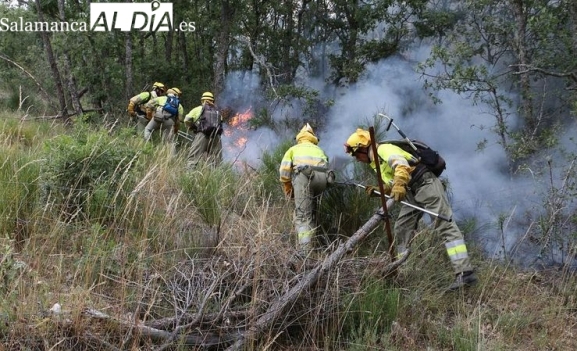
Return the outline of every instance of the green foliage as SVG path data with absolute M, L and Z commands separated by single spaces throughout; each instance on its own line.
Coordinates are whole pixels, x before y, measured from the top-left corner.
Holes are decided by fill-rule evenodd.
M 124 141 L 113 137 L 103 130 L 93 131 L 79 122 L 73 134 L 60 135 L 46 142 L 44 146 L 43 154 L 45 161 L 42 168 L 41 177 L 42 187 L 44 191 L 43 199 L 55 204 L 65 218 L 71 219 L 79 215 L 83 215 L 104 220 L 120 214 L 127 196 L 126 192 L 134 182 L 134 171 L 138 166 L 139 156 L 143 153 Z
M 2 125 L 0 135 L 3 140 L 2 150 L 0 157 L 0 182 L 1 186 L 0 216 L 5 219 L 0 222 L 0 230 L 18 241 L 25 239 L 26 227 L 33 215 L 38 195 L 38 178 L 40 165 L 33 153 L 26 148 L 35 144 L 36 133 L 41 129 L 34 129 L 31 125 L 21 124 L 15 119 L 6 119 Z
M 13 248 L 9 245 L 6 244 L 1 247 L 0 254 L 0 277 L 2 277 L 2 284 L 0 284 L 0 294 L 5 294 L 10 287 L 11 287 L 13 282 L 18 275 L 16 262 L 14 258 Z
M 351 186 L 336 184 L 326 189 L 322 196 L 319 206 L 318 213 L 319 213 L 318 220 L 323 234 L 328 236 L 326 239 L 333 241 L 336 234 L 343 235 L 347 237 L 355 233 L 358 229 L 379 208 L 379 203 L 377 199 L 369 199 L 363 189 L 350 185 Z M 353 172 L 352 181 L 366 185 L 373 185 L 375 182 L 365 178 L 366 170 L 363 165 L 355 164 Z M 337 173 L 337 181 L 341 182 L 345 181 L 344 177 L 341 173 Z M 366 246 L 372 246 L 373 241 L 371 238 Z M 376 234 L 372 239 L 378 238 L 379 234 Z
M 219 227 L 226 213 L 233 207 L 238 185 L 241 179 L 235 172 L 230 164 L 224 163 L 216 167 L 209 162 L 200 162 L 193 171 L 184 174 L 178 181 L 183 192 L 187 198 L 192 204 L 205 223 L 214 227 Z
M 98 280 L 101 274 L 117 276 L 121 273 L 122 269 L 118 260 L 119 255 L 120 245 L 114 238 L 109 236 L 105 228 L 98 224 L 94 224 L 87 233 L 78 239 L 81 241 L 79 246 L 84 251 L 75 264 L 79 273 L 84 281 L 90 284 Z
M 373 40 L 365 42 L 361 47 L 359 51 L 362 56 L 365 57 L 367 62 L 377 62 L 393 55 L 398 52 L 399 48 L 399 43 L 394 41 L 393 42 L 384 40 L 379 41 L 377 40 Z
M 348 340 L 353 344 L 359 344 L 363 345 L 363 350 L 367 347 L 376 347 L 382 342 L 381 338 L 386 338 L 387 333 L 390 332 L 392 323 L 396 320 L 399 312 L 401 294 L 399 289 L 393 286 L 388 282 L 376 279 L 367 279 L 362 285 L 356 293 L 349 295 L 349 299 L 346 303 L 346 313 L 342 322 L 342 331 L 341 336 Z M 347 350 L 355 350 L 355 348 L 351 348 Z
M 290 140 L 285 140 L 279 144 L 274 149 L 264 152 L 261 158 L 261 164 L 258 170 L 259 178 L 263 185 L 259 197 L 268 198 L 271 194 L 275 198 L 281 198 L 284 196 L 279 179 L 279 168 L 285 152 L 295 143 Z
M 433 10 L 426 9 L 421 15 L 419 19 L 414 23 L 415 29 L 416 27 L 418 37 L 422 38 L 433 37 L 443 37 L 446 33 L 448 31 L 452 29 L 461 15 L 456 12 L 444 9 L 431 9 Z
M 24 111 L 27 113 L 37 113 L 42 110 L 42 102 L 38 100 L 36 95 L 26 95 L 22 96 L 19 91 L 13 90 L 9 90 L 8 97 L 4 99 L 0 99 L 0 109 L 6 109 L 12 111 Z
M 438 334 L 435 336 L 440 347 L 444 348 L 448 348 L 453 350 L 468 351 L 474 351 L 478 350 L 478 335 L 475 330 L 468 330 L 462 327 L 459 326 L 451 328 L 438 328 Z
M 275 106 L 272 111 L 262 110 L 256 115 L 256 121 L 251 121 L 251 126 L 265 126 L 277 132 L 280 132 L 287 129 L 290 131 L 298 131 L 304 123 L 309 123 L 317 130 L 323 130 L 327 121 L 330 106 L 334 103 L 332 100 L 324 100 L 319 97 L 319 92 L 313 89 L 292 85 L 283 85 L 278 87 L 275 91 L 268 91 L 268 99 L 275 101 Z M 280 114 L 281 118 L 272 118 L 272 114 Z

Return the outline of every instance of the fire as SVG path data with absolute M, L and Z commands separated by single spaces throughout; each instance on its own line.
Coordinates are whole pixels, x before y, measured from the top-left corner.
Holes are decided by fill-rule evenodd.
M 238 113 L 234 116 L 231 119 L 229 123 L 230 126 L 235 127 L 243 125 L 248 129 L 248 122 L 252 117 L 252 110 L 250 107 L 243 113 Z
M 224 135 L 229 138 L 231 141 L 230 145 L 232 145 L 236 148 L 244 148 L 248 140 L 248 133 L 250 129 L 249 125 L 249 121 L 253 116 L 252 108 L 250 107 L 243 112 L 239 112 L 237 113 L 229 119 L 228 124 L 229 127 L 224 129 Z
M 248 138 L 246 137 L 239 137 L 234 143 L 237 147 L 241 148 L 245 146 L 248 140 Z

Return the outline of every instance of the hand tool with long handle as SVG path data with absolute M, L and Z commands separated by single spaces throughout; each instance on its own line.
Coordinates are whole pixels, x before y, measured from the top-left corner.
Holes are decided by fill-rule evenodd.
M 378 115 L 382 117 L 387 119 L 389 121 L 385 130 L 388 131 L 392 125 L 398 132 L 409 144 L 413 150 L 417 151 L 417 148 L 412 142 L 400 128 L 394 123 L 392 118 L 384 114 L 380 113 Z
M 418 210 L 445 221 L 450 222 L 452 221 L 452 218 L 448 217 L 444 215 L 433 212 L 418 206 L 412 204 L 405 201 L 400 201 L 398 202 L 402 204 Z M 368 188 L 364 185 L 356 183 L 348 182 L 336 182 L 334 183 L 340 185 L 344 185 L 355 186 L 364 189 Z M 384 194 L 384 197 L 388 199 L 392 199 L 392 197 L 388 195 Z M 381 196 L 381 193 L 377 191 L 373 191 L 378 195 Z
M 385 226 L 385 230 L 387 235 L 389 247 L 389 253 L 392 260 L 394 261 L 396 256 L 395 250 L 394 239 L 390 225 L 390 222 L 388 214 L 387 201 L 384 195 L 384 186 L 380 169 L 380 157 L 378 156 L 377 143 L 375 137 L 374 128 L 372 125 L 369 129 L 369 132 L 371 140 L 371 146 L 374 157 L 375 167 L 380 193 L 379 193 L 384 214 Z

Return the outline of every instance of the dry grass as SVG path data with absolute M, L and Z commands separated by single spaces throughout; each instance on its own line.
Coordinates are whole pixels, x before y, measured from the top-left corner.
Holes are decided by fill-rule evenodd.
M 0 240 L 0 331 L 1 349 L 12 350 L 30 349 L 61 350 L 189 349 L 184 343 L 230 346 L 230 339 L 254 325 L 274 300 L 279 298 L 302 278 L 304 273 L 331 251 L 321 251 L 305 262 L 295 258 L 292 225 L 292 204 L 265 188 L 262 174 L 206 165 L 192 174 L 185 171 L 182 157 L 172 157 L 169 148 L 158 145 L 131 189 L 121 216 L 106 222 L 83 220 L 63 222 L 50 203 L 38 203 L 27 213 L 24 236 L 17 237 L 15 226 Z M 388 262 L 386 255 L 373 248 L 366 248 L 350 254 L 298 299 L 259 339 L 248 343 L 248 350 L 565 350 L 577 348 L 575 276 L 569 271 L 527 271 L 476 256 L 480 285 L 451 295 L 443 292 L 452 279 L 443 248 L 424 232 L 413 245 L 413 253 L 395 276 L 381 277 L 377 268 Z M 39 152 L 40 140 L 26 137 L 27 143 L 24 148 L 13 138 L 3 144 L 4 169 L 20 156 L 32 157 Z M 29 126 L 7 127 L 1 132 L 14 135 L 14 127 L 27 136 Z M 49 311 L 57 303 L 62 307 L 60 313 Z M 374 252 L 368 256 L 359 256 L 358 252 Z

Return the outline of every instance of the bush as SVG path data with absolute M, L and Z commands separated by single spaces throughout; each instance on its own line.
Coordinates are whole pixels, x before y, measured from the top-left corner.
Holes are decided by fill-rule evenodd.
M 121 215 L 127 194 L 124 189 L 130 190 L 135 181 L 134 172 L 138 165 L 139 157 L 147 149 L 136 149 L 122 140 L 111 137 L 103 130 L 95 131 L 80 123 L 73 134 L 60 135 L 46 142 L 43 150 L 45 161 L 42 168 L 41 177 L 44 201 L 48 201 L 55 205 L 56 209 L 67 221 L 79 215 L 102 220 Z

